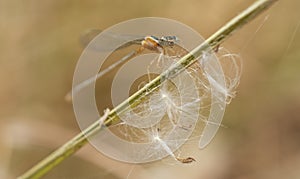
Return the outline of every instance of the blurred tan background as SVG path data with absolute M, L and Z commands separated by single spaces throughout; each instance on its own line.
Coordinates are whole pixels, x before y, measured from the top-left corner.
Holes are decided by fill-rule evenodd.
M 140 1 L 136 0 L 124 1 L 77 1 L 56 0 L 34 1 L 0 0 L 0 126 L 0 178 L 15 178 L 69 139 L 79 132 L 71 104 L 64 101 L 64 95 L 71 89 L 72 77 L 76 63 L 82 51 L 79 41 L 80 34 L 87 29 L 92 28 L 104 29 L 119 22 L 133 18 L 149 16 L 155 16 L 175 19 L 192 27 L 206 38 L 229 20 L 251 4 L 255 0 L 227 0 L 155 1 Z M 244 178 L 300 178 L 300 78 L 299 74 L 300 64 L 300 32 L 298 28 L 300 24 L 300 2 L 295 0 L 285 0 L 279 2 L 269 10 L 239 31 L 222 45 L 230 51 L 241 55 L 243 62 L 243 72 L 237 96 L 231 103 L 226 111 L 223 123 L 228 128 L 221 128 L 213 142 L 205 150 L 199 150 L 196 145 L 191 148 L 198 161 L 194 164 L 185 166 L 159 162 L 137 166 L 121 163 L 105 157 L 88 145 L 50 172 L 43 178 L 150 178 Z

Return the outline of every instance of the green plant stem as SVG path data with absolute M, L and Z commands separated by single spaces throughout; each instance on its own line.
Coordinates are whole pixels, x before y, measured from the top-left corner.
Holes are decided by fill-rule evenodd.
M 19 179 L 35 178 L 39 178 L 45 174 L 68 157 L 75 153 L 78 150 L 87 143 L 87 139 L 95 134 L 101 130 L 104 126 L 108 126 L 120 122 L 116 115 L 120 113 L 127 110 L 131 105 L 138 105 L 142 100 L 142 98 L 146 96 L 158 87 L 164 81 L 169 78 L 177 75 L 192 64 L 197 61 L 197 58 L 201 56 L 204 51 L 208 51 L 215 48 L 219 45 L 235 31 L 253 19 L 260 14 L 278 0 L 258 0 L 253 4 L 218 30 L 218 31 L 208 38 L 205 42 L 201 44 L 179 60 L 176 64 L 172 66 L 150 82 L 111 111 L 101 127 L 98 120 L 94 123 L 72 139 L 56 150 L 51 154 L 34 166 L 29 170 L 19 177 Z

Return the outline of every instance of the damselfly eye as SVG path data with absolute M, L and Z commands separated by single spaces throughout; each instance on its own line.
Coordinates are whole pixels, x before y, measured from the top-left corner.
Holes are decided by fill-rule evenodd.
M 174 46 L 175 43 L 172 41 L 168 41 L 168 46 L 172 46 L 170 47 Z

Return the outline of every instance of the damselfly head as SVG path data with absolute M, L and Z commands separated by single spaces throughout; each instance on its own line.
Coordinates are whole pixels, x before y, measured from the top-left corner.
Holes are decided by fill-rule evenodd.
M 163 46 L 171 46 L 171 47 L 175 45 L 175 43 L 179 41 L 179 39 L 175 36 L 164 36 L 160 38 L 160 44 Z
M 161 37 L 161 40 L 166 41 L 171 41 L 175 42 L 179 40 L 176 36 L 165 36 Z

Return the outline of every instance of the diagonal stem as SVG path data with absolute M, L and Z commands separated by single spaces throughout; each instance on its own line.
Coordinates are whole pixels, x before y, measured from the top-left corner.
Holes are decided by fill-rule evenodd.
M 258 0 L 241 13 L 235 17 L 222 27 L 218 31 L 208 38 L 205 42 L 201 44 L 179 60 L 176 64 L 172 66 L 164 72 L 150 82 L 115 108 L 110 111 L 104 122 L 105 126 L 109 126 L 115 123 L 119 122 L 116 116 L 130 107 L 130 105 L 138 105 L 143 97 L 147 95 L 157 88 L 160 84 L 170 77 L 178 75 L 185 69 L 198 60 L 196 59 L 201 56 L 203 52 L 208 51 L 211 49 L 215 48 L 223 42 L 227 38 L 232 35 L 235 31 L 252 20 L 278 0 Z M 39 178 L 41 177 L 52 169 L 57 165 L 73 154 L 88 142 L 87 138 L 92 136 L 101 130 L 104 126 L 100 126 L 98 120 L 62 146 L 56 150 L 52 153 L 19 177 L 19 179 L 32 178 Z

